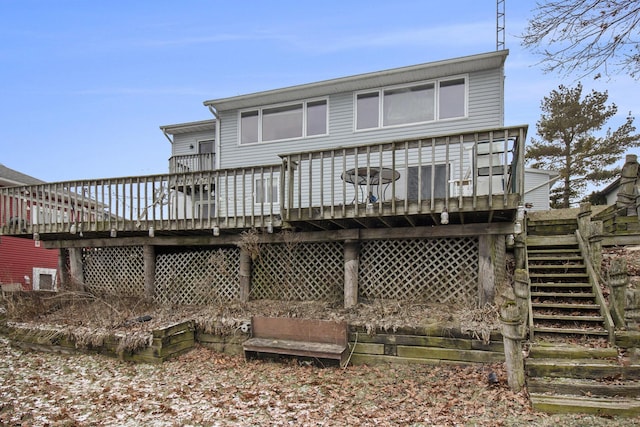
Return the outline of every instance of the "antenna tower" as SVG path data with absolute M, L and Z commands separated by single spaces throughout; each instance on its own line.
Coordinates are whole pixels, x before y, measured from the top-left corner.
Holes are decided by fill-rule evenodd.
M 501 50 L 505 49 L 505 0 L 497 0 L 496 17 L 496 50 Z

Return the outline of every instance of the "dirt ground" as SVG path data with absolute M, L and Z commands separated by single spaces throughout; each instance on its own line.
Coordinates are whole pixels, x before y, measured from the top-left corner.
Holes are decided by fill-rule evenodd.
M 305 366 L 294 362 L 245 361 L 242 357 L 223 355 L 202 347 L 161 365 L 134 364 L 96 355 L 64 355 L 28 352 L 9 346 L 5 338 L 0 339 L 0 425 L 17 426 L 375 426 L 629 426 L 640 425 L 640 419 L 622 419 L 575 415 L 548 415 L 531 412 L 526 393 L 512 393 L 506 385 L 504 369 L 500 364 L 467 366 L 443 365 L 414 365 L 350 366 L 346 368 Z M 496 373 L 501 383 L 492 386 L 487 379 L 491 372 Z

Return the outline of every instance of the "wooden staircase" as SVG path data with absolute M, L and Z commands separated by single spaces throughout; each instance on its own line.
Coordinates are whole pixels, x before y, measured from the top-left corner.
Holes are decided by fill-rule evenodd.
M 532 406 L 535 410 L 550 413 L 587 413 L 597 415 L 634 417 L 640 415 L 640 373 L 640 364 L 633 362 L 613 348 L 589 348 L 564 344 L 532 344 L 526 363 L 527 386 Z
M 608 337 L 608 331 L 605 326 L 604 319 L 588 274 L 586 266 L 575 234 L 553 236 L 528 236 L 527 241 L 527 254 L 529 275 L 531 282 L 531 297 L 532 333 L 533 337 L 546 338 L 553 340 L 571 336 L 588 340 Z
M 582 257 L 585 244 L 576 232 L 577 225 L 576 216 L 558 219 L 539 219 L 528 224 L 526 262 L 530 280 L 530 344 L 528 356 L 525 360 L 527 387 L 534 410 L 552 413 L 584 413 L 609 416 L 640 416 L 640 358 L 634 349 L 630 358 L 626 350 L 612 347 L 614 338 L 612 321 L 601 292 L 594 268 Z

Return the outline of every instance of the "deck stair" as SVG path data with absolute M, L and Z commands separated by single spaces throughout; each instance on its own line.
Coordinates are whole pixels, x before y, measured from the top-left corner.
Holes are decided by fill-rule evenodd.
M 589 278 L 588 272 L 575 234 L 553 236 L 527 236 L 527 260 L 529 275 L 531 282 L 531 300 L 532 330 L 533 336 L 552 340 L 565 337 L 580 337 L 586 340 L 595 339 L 607 339 L 608 334 L 601 311 Z
M 534 343 L 529 350 L 529 355 L 525 362 L 527 378 L 527 386 L 533 408 L 538 411 L 550 413 L 587 413 L 606 416 L 612 415 L 621 416 L 636 416 L 640 415 L 640 376 L 640 364 L 613 348 L 597 348 L 566 344 L 546 344 Z

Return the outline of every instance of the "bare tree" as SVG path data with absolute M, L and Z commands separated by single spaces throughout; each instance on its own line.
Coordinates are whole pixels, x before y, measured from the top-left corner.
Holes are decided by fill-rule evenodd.
M 614 74 L 628 74 L 635 79 L 640 78 L 640 2 L 636 0 L 558 0 L 560 1 L 537 2 L 533 15 L 523 36 L 523 46 L 543 56 L 542 62 L 546 72 L 555 71 L 568 75 L 574 72 L 580 72 L 579 78 L 593 74 L 594 78 L 599 78 L 603 73 L 608 76 Z

